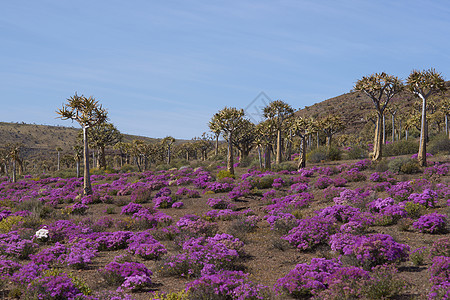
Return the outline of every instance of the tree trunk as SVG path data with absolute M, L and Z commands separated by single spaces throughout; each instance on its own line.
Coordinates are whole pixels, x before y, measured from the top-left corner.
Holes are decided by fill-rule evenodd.
M 257 147 L 258 153 L 258 155 L 260 167 L 261 170 L 263 167 L 262 158 L 261 151 L 261 147 L 259 144 Z
M 327 137 L 327 142 L 326 140 L 327 146 L 327 148 L 330 149 L 331 147 L 332 138 L 332 134 L 328 134 Z
M 393 114 L 392 116 L 392 143 L 394 143 L 395 139 L 395 119 Z
M 228 145 L 227 162 L 227 170 L 232 174 L 234 174 L 234 165 L 233 156 L 232 139 L 232 133 L 230 132 L 228 136 Z
M 76 177 L 79 178 L 80 176 L 80 161 L 78 158 L 76 161 Z
M 12 182 L 16 183 L 17 180 L 16 175 L 16 161 L 17 160 L 13 159 L 12 166 Z
M 280 164 L 282 162 L 281 147 L 281 129 L 278 129 L 277 132 L 277 142 L 276 159 L 276 164 Z
M 170 150 L 171 146 L 169 145 L 168 144 L 167 157 L 167 164 L 170 164 L 171 160 L 171 148 Z
M 298 170 L 305 168 L 306 164 L 306 139 L 304 135 L 302 136 L 301 137 L 301 141 L 299 157 L 298 164 Z
M 375 129 L 374 146 L 373 158 L 372 158 L 374 161 L 379 160 L 381 160 L 382 156 L 382 119 L 383 117 L 381 112 L 377 112 L 377 121 Z
M 219 142 L 219 134 L 216 134 L 215 149 L 215 156 L 219 155 L 218 154 Z
M 319 133 L 317 130 L 316 134 L 317 144 L 317 148 L 319 148 L 320 144 L 319 137 Z
M 382 144 L 386 144 L 386 131 L 385 120 L 385 116 L 383 112 L 382 117 L 382 123 L 383 129 Z
M 271 168 L 271 144 L 267 145 L 265 149 L 264 166 L 265 169 L 270 170 Z
M 92 189 L 90 180 L 89 165 L 89 155 L 88 140 L 87 133 L 88 127 L 84 124 L 83 129 L 84 151 L 84 195 L 88 195 L 92 194 Z
M 106 161 L 105 152 L 105 148 L 104 146 L 99 148 L 99 158 L 98 156 L 99 162 L 99 168 L 102 169 L 106 169 Z
M 445 114 L 445 131 L 446 135 L 450 138 L 449 130 L 448 125 L 448 116 L 449 115 Z
M 426 110 L 426 98 L 425 98 L 421 96 L 422 100 L 422 111 L 421 126 L 420 141 L 418 155 L 418 161 L 420 166 L 426 166 L 426 147 L 427 131 Z

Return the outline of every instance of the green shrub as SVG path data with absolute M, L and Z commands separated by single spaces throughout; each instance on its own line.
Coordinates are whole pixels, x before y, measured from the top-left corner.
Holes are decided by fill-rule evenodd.
M 395 158 L 388 163 L 388 170 L 393 173 L 401 173 L 410 174 L 417 173 L 419 170 L 419 166 L 417 161 L 409 158 Z
M 330 147 L 327 151 L 327 160 L 334 161 L 341 160 L 341 153 L 342 153 L 340 149 L 335 147 Z
M 292 171 L 296 171 L 297 169 L 294 163 L 290 162 L 283 162 L 279 164 L 274 164 L 271 169 L 276 172 L 283 171 L 283 170 Z
M 400 279 L 397 273 L 398 272 L 394 266 L 390 265 L 382 265 L 375 267 L 372 271 L 372 275 L 374 279 L 367 282 L 363 287 L 364 293 L 369 299 L 390 299 L 399 296 L 403 291 L 405 289 L 406 283 L 404 280 Z
M 413 140 L 402 140 L 389 144 L 383 145 L 382 152 L 382 153 L 384 157 L 393 156 L 412 154 L 416 153 L 418 150 L 419 146 L 418 142 L 417 142 Z
M 420 167 L 418 162 L 417 160 L 413 160 L 411 159 L 405 163 L 400 167 L 400 171 L 405 174 L 414 174 L 419 172 L 420 171 Z
M 409 202 L 406 202 L 404 208 L 407 213 L 409 217 L 414 218 L 419 218 L 422 214 L 423 211 L 425 207 L 422 205 L 415 203 L 411 201 L 407 201 Z
M 327 158 L 327 152 L 326 148 L 320 147 L 315 149 L 314 149 L 308 153 L 307 152 L 306 158 L 309 163 L 318 163 L 326 160 Z
M 410 257 L 410 259 L 416 267 L 417 266 L 423 265 L 425 253 L 426 248 L 419 248 L 411 252 Z
M 161 293 L 161 294 L 157 292 L 151 295 L 151 299 L 156 300 L 188 300 L 189 298 L 189 292 L 187 291 L 179 291 L 181 292 L 165 293 Z
M 53 176 L 55 177 L 64 178 L 64 179 L 76 177 L 76 170 L 74 169 L 62 169 L 56 172 L 55 172 Z
M 434 155 L 438 154 L 449 155 L 450 153 L 450 140 L 447 136 L 446 134 L 442 134 L 435 136 L 430 142 L 426 151 Z
M 125 164 L 120 168 L 120 172 L 123 173 L 137 172 L 138 170 L 137 166 L 134 166 L 129 164 Z
M 359 159 L 363 159 L 368 157 L 368 154 L 366 150 L 359 146 L 353 146 L 350 151 L 348 151 L 347 155 L 348 159 L 354 160 Z
M 227 170 L 220 170 L 217 175 L 217 180 L 221 180 L 225 178 L 232 178 L 234 179 L 235 177 L 236 176 Z
M 0 233 L 5 233 L 10 232 L 13 226 L 18 224 L 23 221 L 23 217 L 19 216 L 10 216 L 6 218 L 5 218 L 0 221 Z

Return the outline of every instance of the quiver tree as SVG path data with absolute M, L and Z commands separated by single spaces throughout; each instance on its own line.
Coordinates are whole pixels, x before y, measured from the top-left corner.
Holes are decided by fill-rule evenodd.
M 450 113 L 450 98 L 447 97 L 443 99 L 440 104 L 441 105 L 440 107 L 444 115 L 445 123 L 445 132 L 449 139 L 450 139 L 450 134 L 448 120 Z
M 221 131 L 218 120 L 218 116 L 216 113 L 212 118 L 208 125 L 210 129 L 213 133 L 215 137 L 215 156 L 219 155 L 218 154 L 219 144 L 219 137 L 221 133 Z
M 79 145 L 75 145 L 73 148 L 74 152 L 74 158 L 76 165 L 76 177 L 79 178 L 80 176 L 80 165 L 81 159 L 83 156 L 83 147 Z
M 295 136 L 298 136 L 300 139 L 300 145 L 298 161 L 298 170 L 305 168 L 306 164 L 306 138 L 309 133 L 309 127 L 310 125 L 309 120 L 303 117 L 295 117 L 292 122 L 291 127 L 292 130 Z
M 76 92 L 75 95 L 67 99 L 67 103 L 60 109 L 56 111 L 60 118 L 64 120 L 70 119 L 73 121 L 77 121 L 81 126 L 83 130 L 84 152 L 83 151 L 84 161 L 84 194 L 88 195 L 92 194 L 92 190 L 89 171 L 89 159 L 88 136 L 88 128 L 102 123 L 107 121 L 107 112 L 91 95 L 88 99 L 84 95 L 78 96 Z
M 364 92 L 373 102 L 377 115 L 374 140 L 373 160 L 381 160 L 382 156 L 382 120 L 385 110 L 393 96 L 399 93 L 403 88 L 403 83 L 399 78 L 382 72 L 383 73 L 376 73 L 369 76 L 365 76 L 357 81 L 354 88 L 355 90 Z
M 60 152 L 64 150 L 60 147 L 56 147 L 57 155 L 57 169 L 59 172 L 60 168 Z
M 201 156 L 201 160 L 203 161 L 207 160 L 208 152 L 211 149 L 212 145 L 212 137 L 205 132 L 204 132 L 201 137 L 197 137 L 193 138 L 194 143 L 193 144 L 196 149 L 200 150 Z M 186 142 L 180 150 L 186 154 L 186 150 L 188 154 L 190 150 L 185 149 L 186 146 L 184 146 L 185 144 L 188 145 Z M 186 155 L 187 159 L 188 161 L 189 155 Z
M 141 164 L 141 158 L 143 154 L 144 148 L 143 150 L 144 144 L 144 142 L 145 141 L 136 139 L 131 142 L 129 146 L 129 152 L 138 168 L 139 173 L 140 172 L 142 171 Z
M 226 107 L 217 113 L 213 118 L 217 123 L 217 127 L 224 135 L 228 143 L 227 160 L 227 170 L 232 174 L 234 174 L 233 145 L 233 138 L 240 126 L 244 115 L 243 109 L 239 109 L 232 107 L 230 108 Z
M 427 117 L 426 113 L 427 109 L 427 100 L 433 93 L 446 91 L 445 82 L 441 74 L 437 72 L 433 69 L 429 69 L 423 71 L 413 70 L 406 80 L 408 89 L 416 96 L 422 100 L 421 126 L 420 135 L 420 141 L 419 146 L 418 157 L 419 165 L 424 166 L 426 165 L 426 149 L 427 127 Z
M 333 135 L 345 129 L 345 124 L 341 116 L 330 114 L 319 120 L 319 127 L 326 136 L 327 138 L 327 145 L 328 149 L 330 149 Z
M 94 148 L 98 149 L 98 162 L 97 167 L 100 169 L 106 169 L 106 162 L 105 149 L 107 146 L 111 146 L 115 145 L 122 140 L 122 135 L 118 129 L 111 123 L 105 123 L 98 124 L 94 126 L 89 130 L 88 134 L 89 144 Z
M 264 117 L 272 122 L 276 130 L 277 135 L 276 152 L 276 164 L 281 163 L 282 159 L 282 155 L 281 151 L 282 147 L 282 133 L 284 122 L 293 116 L 294 111 L 290 105 L 280 100 L 270 102 L 268 106 L 264 107 L 263 112 Z
M 392 128 L 392 144 L 395 140 L 395 117 L 400 108 L 398 104 L 390 104 L 392 105 L 388 108 L 388 112 L 391 114 Z
M 266 120 L 257 124 L 255 129 L 256 135 L 255 143 L 258 145 L 258 149 L 260 164 L 261 166 L 261 157 L 260 148 L 262 147 L 264 150 L 264 169 L 271 169 L 271 155 L 273 147 L 274 142 L 276 137 L 276 131 L 274 125 L 270 120 Z
M 23 162 L 21 158 L 21 156 L 22 144 L 17 143 L 13 144 L 7 144 L 6 147 L 6 158 L 12 162 L 12 182 L 16 182 L 17 180 L 17 163 L 19 166 L 19 172 L 21 175 L 23 168 Z
M 175 138 L 171 137 L 172 136 L 168 136 L 164 138 L 161 143 L 167 150 L 167 164 L 170 164 L 171 160 L 171 148 L 172 146 L 175 142 Z
M 238 149 L 239 153 L 240 160 L 247 158 L 250 152 L 254 145 L 255 135 L 255 126 L 252 122 L 247 119 L 242 119 L 240 124 L 239 129 L 234 136 L 233 141 L 233 145 Z

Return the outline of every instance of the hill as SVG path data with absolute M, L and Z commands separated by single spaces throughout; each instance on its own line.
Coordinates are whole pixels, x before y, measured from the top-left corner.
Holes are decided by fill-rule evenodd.
M 298 115 L 308 117 L 319 118 L 328 114 L 340 114 L 344 119 L 347 126 L 344 133 L 350 134 L 354 134 L 362 131 L 367 122 L 366 116 L 375 109 L 372 102 L 368 96 L 361 92 L 352 92 L 354 91 L 317 103 L 311 106 L 307 106 L 297 112 Z M 400 107 L 400 112 L 411 109 L 410 108 L 417 99 L 409 91 L 405 90 L 394 97 L 390 103 L 397 103 Z M 445 82 L 448 90 L 444 96 L 450 97 L 450 81 Z
M 50 153 L 55 153 L 57 147 L 61 147 L 65 151 L 71 151 L 76 142 L 77 136 L 81 128 L 70 127 L 42 125 L 19 123 L 12 123 L 0 122 L 0 140 L 2 141 L 2 145 L 9 143 L 20 143 L 24 145 L 23 154 L 25 158 L 38 157 Z M 135 139 L 139 139 L 143 140 L 147 143 L 155 143 L 158 139 L 140 136 L 124 134 L 124 142 L 130 142 Z

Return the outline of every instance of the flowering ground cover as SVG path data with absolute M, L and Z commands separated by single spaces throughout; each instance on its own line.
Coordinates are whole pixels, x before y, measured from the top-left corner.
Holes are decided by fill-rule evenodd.
M 0 291 L 2 297 L 33 299 L 169 299 L 313 299 L 362 298 L 447 299 L 450 282 L 450 238 L 449 231 L 450 178 L 448 162 L 437 162 L 414 175 L 395 174 L 378 168 L 368 160 L 312 166 L 300 171 L 265 172 L 253 169 L 238 169 L 237 177 L 216 179 L 218 170 L 198 168 L 152 172 L 98 175 L 92 176 L 93 195 L 82 197 L 82 178 L 27 178 L 14 184 L 0 178 Z

